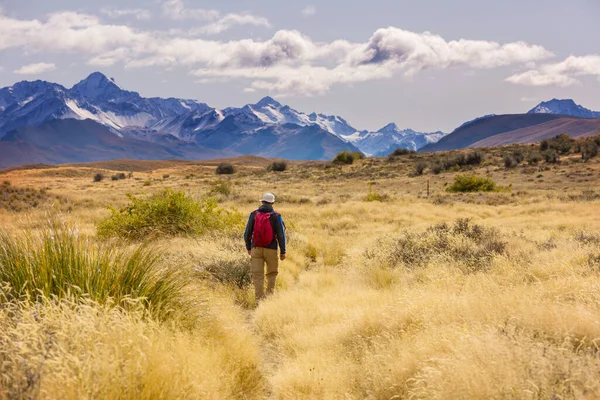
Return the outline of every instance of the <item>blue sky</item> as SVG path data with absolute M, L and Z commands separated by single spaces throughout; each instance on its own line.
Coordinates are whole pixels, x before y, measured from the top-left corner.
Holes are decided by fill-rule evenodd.
M 216 107 L 239 106 L 270 95 L 301 111 L 341 115 L 357 128 L 375 130 L 391 122 L 420 131 L 451 130 L 465 121 L 488 113 L 523 113 L 544 99 L 571 98 L 591 109 L 600 110 L 600 23 L 600 4 L 597 0 L 545 1 L 422 0 L 285 2 L 268 0 L 238 1 L 153 0 L 147 1 L 0 0 L 0 87 L 22 80 L 44 79 L 70 86 L 94 71 L 103 72 L 125 88 L 149 96 L 194 98 Z

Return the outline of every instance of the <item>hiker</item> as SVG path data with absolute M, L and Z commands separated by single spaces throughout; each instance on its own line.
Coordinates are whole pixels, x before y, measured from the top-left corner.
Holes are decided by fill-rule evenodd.
M 274 193 L 265 193 L 260 200 L 262 204 L 258 209 L 250 214 L 244 235 L 247 250 L 251 258 L 252 276 L 255 289 L 255 297 L 257 302 L 261 300 L 265 295 L 264 286 L 264 279 L 265 275 L 264 264 L 266 263 L 267 267 L 266 272 L 267 284 L 266 295 L 270 295 L 274 292 L 275 284 L 278 273 L 278 268 L 279 260 L 285 260 L 286 253 L 285 227 L 281 215 L 274 211 L 273 206 L 275 199 Z M 280 252 L 279 258 L 277 252 L 279 246 Z

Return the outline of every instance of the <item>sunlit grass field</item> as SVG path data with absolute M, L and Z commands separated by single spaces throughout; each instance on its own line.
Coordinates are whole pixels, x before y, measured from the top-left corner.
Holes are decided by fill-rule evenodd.
M 600 165 L 597 157 L 584 163 L 574 154 L 555 164 L 525 162 L 507 169 L 502 162 L 504 149 L 488 149 L 486 159 L 481 165 L 434 174 L 428 169 L 416 175 L 415 164 L 440 156 L 411 154 L 392 159 L 363 159 L 346 166 L 320 162 L 290 162 L 285 172 L 266 172 L 268 161 L 251 157 L 229 160 L 238 166 L 234 175 L 215 175 L 216 163 L 126 162 L 17 169 L 0 172 L 5 192 L 0 210 L 0 276 L 4 282 L 0 291 L 0 398 L 88 399 L 452 399 L 600 399 Z M 210 230 L 195 229 L 193 234 L 156 230 L 152 234 L 112 236 L 101 228 L 112 212 L 131 205 L 130 194 L 144 200 L 167 189 L 183 193 L 202 204 L 209 198 L 227 213 L 228 223 Z M 249 262 L 242 238 L 243 223 L 264 191 L 274 191 L 288 230 L 288 257 L 280 266 L 276 294 L 257 306 L 246 274 Z M 448 193 L 446 189 L 457 174 L 466 172 L 493 179 L 504 190 L 487 193 Z M 111 180 L 120 171 L 131 177 Z M 104 174 L 104 180 L 93 182 L 96 173 Z

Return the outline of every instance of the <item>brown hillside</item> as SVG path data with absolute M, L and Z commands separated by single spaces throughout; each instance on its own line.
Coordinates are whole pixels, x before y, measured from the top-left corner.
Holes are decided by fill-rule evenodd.
M 600 119 L 584 119 L 569 117 L 564 117 L 537 125 L 498 134 L 476 142 L 469 146 L 470 148 L 498 146 L 510 144 L 514 143 L 525 144 L 538 142 L 545 139 L 553 137 L 562 133 L 566 133 L 575 138 L 579 138 L 598 135 L 600 131 Z

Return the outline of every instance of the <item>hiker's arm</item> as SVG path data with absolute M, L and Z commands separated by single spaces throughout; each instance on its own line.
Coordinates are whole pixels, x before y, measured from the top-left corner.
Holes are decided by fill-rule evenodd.
M 248 220 L 246 228 L 244 234 L 244 238 L 246 246 L 247 251 L 251 251 L 252 235 L 254 227 L 254 213 L 251 213 Z
M 285 227 L 281 215 L 277 215 L 276 218 L 276 225 L 275 223 L 276 231 L 276 235 L 278 243 L 280 247 L 280 251 L 282 255 L 286 254 L 286 246 Z

